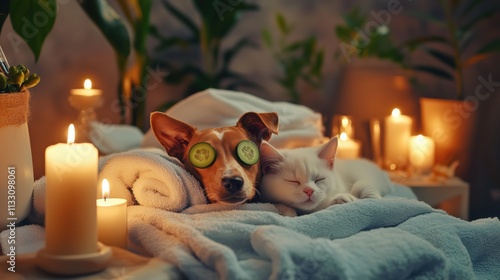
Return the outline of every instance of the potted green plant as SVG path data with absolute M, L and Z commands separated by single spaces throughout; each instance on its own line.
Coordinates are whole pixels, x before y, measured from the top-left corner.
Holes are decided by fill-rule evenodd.
M 318 47 L 316 38 L 313 36 L 298 40 L 290 40 L 290 36 L 293 31 L 293 25 L 289 23 L 281 13 L 275 14 L 275 22 L 278 28 L 278 36 L 273 36 L 270 29 L 264 29 L 262 32 L 262 39 L 265 45 L 271 52 L 280 68 L 282 74 L 276 78 L 277 82 L 285 89 L 290 98 L 289 102 L 301 104 L 301 96 L 299 87 L 299 83 L 302 82 L 314 89 L 319 90 L 323 78 L 322 71 L 324 56 L 324 50 Z
M 340 54 L 344 56 L 369 57 L 374 57 L 391 61 L 411 73 L 426 73 L 444 81 L 453 82 L 455 89 L 451 99 L 439 95 L 439 93 L 431 90 L 426 90 L 432 98 L 420 97 L 420 103 L 423 133 L 432 137 L 436 143 L 436 162 L 447 164 L 458 158 L 463 151 L 468 149 L 476 117 L 477 97 L 464 94 L 464 70 L 500 51 L 500 38 L 496 38 L 479 47 L 473 46 L 472 42 L 480 37 L 478 23 L 489 18 L 498 12 L 499 6 L 491 1 L 479 0 L 440 0 L 441 15 L 432 16 L 428 13 L 417 13 L 410 11 L 412 15 L 431 24 L 436 33 L 414 38 L 404 42 L 398 43 L 391 39 L 389 32 L 377 32 L 386 29 L 381 24 L 373 36 L 366 38 L 360 35 L 357 28 L 362 27 L 367 21 L 367 15 L 362 14 L 355 10 L 345 16 L 345 23 L 336 27 L 336 35 L 342 42 Z M 431 63 L 427 64 L 416 62 L 415 56 L 416 52 L 422 52 L 429 57 Z M 487 83 L 491 78 L 480 76 L 478 82 Z M 417 81 L 413 75 L 412 80 Z M 458 114 L 457 107 L 461 110 Z
M 36 74 L 32 73 L 23 65 L 8 67 L 6 60 L 2 60 L 0 65 L 4 66 L 0 78 L 0 156 L 1 154 L 0 168 L 4 171 L 0 173 L 0 181 L 3 182 L 0 186 L 0 201 L 5 207 L 0 210 L 0 220 L 1 218 L 0 230 L 5 229 L 10 221 L 17 223 L 22 221 L 29 213 L 31 209 L 31 197 L 34 184 L 33 166 L 29 133 L 28 128 L 29 105 L 30 95 L 28 89 L 37 85 L 41 78 Z
M 479 41 L 482 32 L 479 28 L 478 23 L 491 17 L 498 12 L 499 8 L 498 4 L 491 1 L 477 0 L 472 1 L 446 0 L 439 0 L 442 16 L 429 18 L 428 14 L 424 19 L 433 25 L 433 29 L 439 33 L 439 29 L 446 32 L 444 36 L 436 34 L 413 39 L 404 44 L 412 50 L 419 50 L 424 52 L 434 59 L 437 64 L 412 64 L 411 68 L 419 71 L 423 71 L 437 77 L 454 83 L 455 92 L 452 99 L 446 99 L 435 96 L 420 99 L 421 117 L 423 132 L 433 138 L 436 143 L 436 162 L 440 163 L 449 164 L 455 160 L 460 159 L 463 164 L 469 160 L 464 157 L 469 149 L 477 118 L 477 108 L 484 95 L 476 91 L 472 94 L 466 94 L 464 88 L 465 78 L 464 70 L 490 57 L 494 54 L 500 52 L 500 38 L 496 37 L 482 45 L 478 46 L 470 43 L 474 41 Z M 491 74 L 488 78 L 481 75 L 477 78 L 478 83 L 486 84 L 491 79 Z

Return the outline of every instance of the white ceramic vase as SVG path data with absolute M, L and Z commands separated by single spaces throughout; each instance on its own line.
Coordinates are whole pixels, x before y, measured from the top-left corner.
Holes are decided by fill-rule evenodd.
M 0 93 L 0 203 L 0 231 L 9 227 L 13 228 L 13 223 L 17 224 L 27 217 L 31 209 L 32 203 L 32 196 L 34 185 L 34 181 L 32 157 L 29 133 L 27 120 L 29 113 L 29 91 L 19 93 Z

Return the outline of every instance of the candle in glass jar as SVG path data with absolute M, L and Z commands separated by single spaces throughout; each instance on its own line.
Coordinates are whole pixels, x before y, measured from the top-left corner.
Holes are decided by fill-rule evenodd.
M 102 192 L 103 198 L 97 200 L 97 210 L 98 232 L 98 240 L 104 244 L 119 247 L 126 249 L 127 247 L 127 203 L 126 199 L 116 198 L 109 198 L 110 188 L 109 183 L 107 179 L 103 179 L 102 184 Z
M 408 144 L 411 136 L 412 120 L 409 116 L 402 115 L 400 109 L 396 108 L 392 110 L 391 116 L 385 117 L 384 150 L 384 159 L 387 164 L 399 166 L 408 160 Z
M 417 173 L 422 174 L 431 173 L 434 162 L 434 158 L 435 146 L 434 142 L 432 138 L 420 135 L 410 137 L 409 148 L 409 160 L 412 165 L 415 169 Z
M 62 143 L 50 146 L 45 151 L 46 180 L 45 221 L 46 243 L 45 251 L 49 254 L 56 255 L 74 255 L 94 253 L 98 251 L 95 195 L 97 187 L 98 161 L 98 151 L 91 143 L 73 143 L 75 138 L 74 126 L 70 124 L 68 131 L 68 140 L 66 144 Z

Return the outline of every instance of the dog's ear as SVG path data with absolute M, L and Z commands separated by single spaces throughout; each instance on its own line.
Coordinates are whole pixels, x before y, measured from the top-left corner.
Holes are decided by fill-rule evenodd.
M 248 112 L 241 116 L 236 125 L 245 129 L 250 135 L 254 137 L 256 142 L 260 143 L 263 140 L 269 140 L 271 137 L 271 133 L 278 134 L 278 129 L 279 123 L 278 114 L 274 112 L 268 113 L 262 113 Z
M 150 117 L 151 127 L 157 140 L 164 146 L 169 155 L 177 158 L 182 161 L 185 149 L 196 132 L 196 128 L 189 125 L 160 112 L 153 112 Z

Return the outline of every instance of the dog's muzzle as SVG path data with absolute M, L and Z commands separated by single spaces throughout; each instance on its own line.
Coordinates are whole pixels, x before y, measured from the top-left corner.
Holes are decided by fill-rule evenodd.
M 232 177 L 223 177 L 221 183 L 222 185 L 229 193 L 234 194 L 240 191 L 241 191 L 242 188 L 244 184 L 243 178 L 239 176 L 236 176 Z

